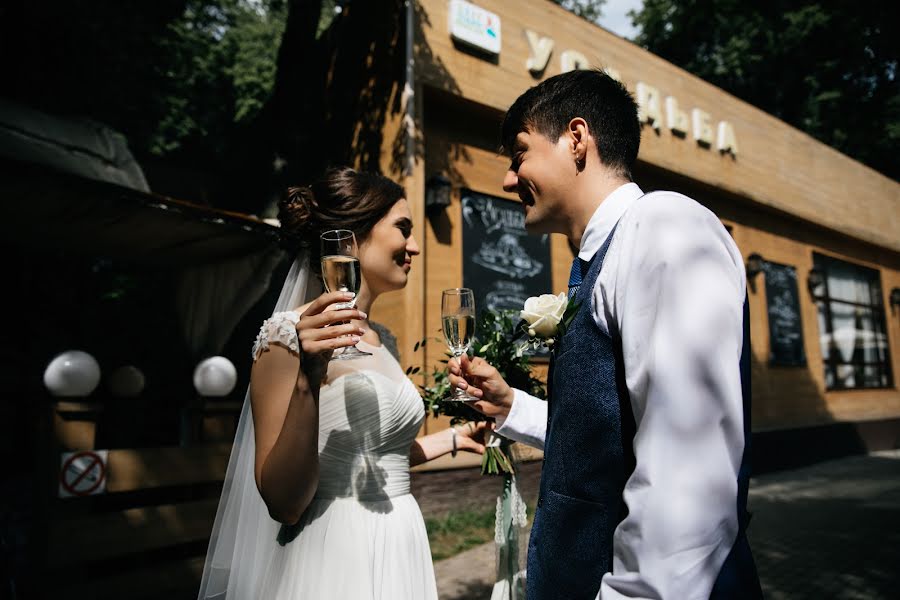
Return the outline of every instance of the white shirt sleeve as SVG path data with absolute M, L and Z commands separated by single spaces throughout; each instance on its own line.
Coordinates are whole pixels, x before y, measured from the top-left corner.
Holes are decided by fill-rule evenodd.
M 504 418 L 498 417 L 496 421 L 498 434 L 534 447 L 543 450 L 547 419 L 547 402 L 530 395 L 523 391 L 513 388 L 514 400 L 509 414 Z
M 746 282 L 741 255 L 723 226 L 711 212 L 680 194 L 662 192 L 646 195 L 629 209 L 620 222 L 594 291 L 594 319 L 604 331 L 611 322 L 621 334 L 627 384 L 637 427 L 634 443 L 636 466 L 623 491 L 629 514 L 614 532 L 613 571 L 604 575 L 597 600 L 628 598 L 707 598 L 737 535 L 737 478 L 744 446 L 742 398 L 739 365 L 743 335 L 742 318 Z

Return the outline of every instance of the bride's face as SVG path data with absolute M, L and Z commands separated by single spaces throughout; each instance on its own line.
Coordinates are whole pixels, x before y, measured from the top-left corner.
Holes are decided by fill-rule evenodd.
M 388 213 L 372 229 L 369 234 L 359 247 L 359 254 L 362 276 L 370 291 L 374 295 L 403 288 L 406 284 L 412 263 L 412 258 L 421 252 L 412 233 L 412 219 L 408 204 L 404 198 L 396 202 Z

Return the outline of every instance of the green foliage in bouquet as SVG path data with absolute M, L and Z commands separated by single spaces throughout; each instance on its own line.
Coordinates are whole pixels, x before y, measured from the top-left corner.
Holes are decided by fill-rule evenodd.
M 474 340 L 471 346 L 474 355 L 481 357 L 496 368 L 510 386 L 524 391 L 538 398 L 546 398 L 545 385 L 531 374 L 530 355 L 519 352 L 517 340 L 524 335 L 526 330 L 519 319 L 517 311 L 507 310 L 493 312 L 485 310 L 479 316 Z M 446 369 L 434 369 L 433 373 L 425 375 L 425 384 L 420 386 L 426 411 L 433 416 L 451 416 L 451 425 L 467 422 L 475 422 L 487 420 L 485 416 L 462 402 L 444 401 L 450 396 L 451 388 Z M 509 456 L 510 441 L 501 438 L 501 445 L 488 447 L 482 460 L 482 474 L 500 475 L 513 472 L 513 466 Z M 418 368 L 406 370 L 408 375 L 418 373 Z M 426 344 L 424 340 L 416 344 L 415 351 Z M 441 360 L 444 365 L 449 360 Z

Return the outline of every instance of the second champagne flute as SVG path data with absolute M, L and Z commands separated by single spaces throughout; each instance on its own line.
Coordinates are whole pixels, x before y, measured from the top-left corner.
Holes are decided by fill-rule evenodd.
M 454 288 L 442 291 L 442 328 L 445 340 L 454 357 L 458 358 L 467 352 L 474 336 L 476 322 L 475 317 L 475 310 L 474 295 L 471 289 L 463 288 Z M 453 401 L 467 401 L 477 399 L 456 387 L 453 392 L 446 400 Z
M 321 263 L 323 280 L 326 288 L 329 292 L 348 291 L 358 295 L 361 282 L 361 273 L 355 236 L 351 230 L 331 230 L 324 232 L 321 236 Z M 361 351 L 354 345 L 334 351 L 331 360 L 344 360 L 368 357 L 371 353 Z M 335 309 L 344 309 L 356 307 L 356 296 L 352 301 L 335 305 Z

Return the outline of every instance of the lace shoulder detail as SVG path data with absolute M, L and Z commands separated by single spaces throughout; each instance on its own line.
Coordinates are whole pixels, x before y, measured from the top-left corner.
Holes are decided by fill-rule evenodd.
M 300 351 L 299 342 L 296 331 L 296 325 L 300 318 L 299 314 L 294 311 L 277 312 L 263 322 L 252 349 L 252 358 L 255 363 L 263 352 L 268 350 L 270 343 L 276 343 L 286 348 L 294 354 L 299 355 Z

